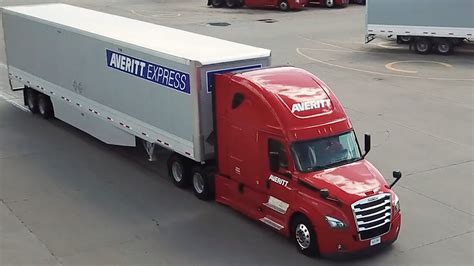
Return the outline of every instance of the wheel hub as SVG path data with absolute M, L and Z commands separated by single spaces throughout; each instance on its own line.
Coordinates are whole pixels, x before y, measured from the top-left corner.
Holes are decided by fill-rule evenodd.
M 303 249 L 305 249 L 309 247 L 311 242 L 311 239 L 309 229 L 304 224 L 300 224 L 296 227 L 296 231 L 295 233 L 297 242 L 299 246 Z
M 42 116 L 43 115 L 46 113 L 44 99 L 43 101 L 42 97 L 38 97 L 41 98 L 38 101 L 39 105 L 38 106 L 39 112 Z
M 440 44 L 439 47 L 439 51 L 441 52 L 445 52 L 449 51 L 449 46 L 446 44 Z
M 194 173 L 193 178 L 193 185 L 195 189 L 196 192 L 200 194 L 204 191 L 204 180 L 203 176 L 199 173 Z
M 175 162 L 172 165 L 172 170 L 173 178 L 178 182 L 180 182 L 183 178 L 183 171 L 182 167 L 179 163 Z
M 426 51 L 428 49 L 428 45 L 425 43 L 419 43 L 418 46 L 418 50 L 422 51 Z

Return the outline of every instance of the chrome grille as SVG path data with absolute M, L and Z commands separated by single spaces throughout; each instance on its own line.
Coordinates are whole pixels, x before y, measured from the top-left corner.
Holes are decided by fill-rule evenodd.
M 356 202 L 351 205 L 359 235 L 361 240 L 369 239 L 388 232 L 390 228 L 391 214 L 391 195 L 388 193 L 371 196 L 363 199 Z

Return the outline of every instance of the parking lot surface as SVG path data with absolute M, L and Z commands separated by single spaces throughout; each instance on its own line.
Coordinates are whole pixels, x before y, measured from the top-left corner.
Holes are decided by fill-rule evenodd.
M 272 65 L 293 65 L 310 71 L 326 82 L 340 99 L 349 115 L 359 138 L 366 132 L 372 133 L 373 148 L 367 158 L 391 181 L 391 170 L 400 169 L 405 175 L 394 189 L 400 198 L 403 217 L 400 238 L 390 247 L 371 254 L 340 260 L 305 257 L 298 253 L 291 242 L 271 230 L 222 205 L 196 200 L 192 192 L 175 188 L 166 173 L 165 161 L 169 152 L 160 150 L 157 162 L 150 163 L 141 149 L 109 146 L 58 120 L 46 121 L 29 113 L 22 105 L 21 92 L 9 91 L 2 31 L 0 35 L 0 265 L 345 265 L 472 265 L 474 261 L 473 137 L 474 121 L 474 48 L 470 45 L 462 46 L 453 56 L 419 55 L 390 40 L 378 40 L 364 45 L 365 6 L 352 5 L 343 9 L 308 8 L 299 12 L 281 12 L 276 10 L 218 9 L 205 7 L 205 1 L 93 0 L 68 0 L 63 2 L 242 43 L 272 49 Z M 2 0 L 0 6 L 49 2 L 40 0 L 16 1 Z

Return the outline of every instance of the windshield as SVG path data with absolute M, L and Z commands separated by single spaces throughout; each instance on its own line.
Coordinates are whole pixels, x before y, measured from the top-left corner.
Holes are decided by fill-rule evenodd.
M 292 145 L 292 151 L 297 169 L 301 172 L 310 172 L 329 168 L 353 162 L 361 159 L 361 156 L 354 132 L 350 131 L 341 135 L 307 141 L 297 142 Z

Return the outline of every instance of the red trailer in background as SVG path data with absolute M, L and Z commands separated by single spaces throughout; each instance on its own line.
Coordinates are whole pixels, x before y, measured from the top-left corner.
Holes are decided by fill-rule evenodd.
M 283 11 L 294 10 L 299 10 L 304 8 L 307 3 L 307 0 L 209 0 L 208 3 L 209 6 L 212 6 L 217 8 L 227 6 L 225 7 L 232 8 L 242 7 L 245 6 L 251 8 L 278 8 Z

